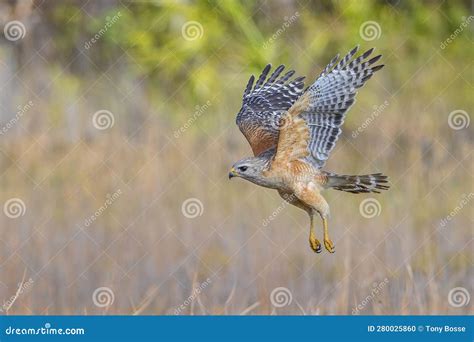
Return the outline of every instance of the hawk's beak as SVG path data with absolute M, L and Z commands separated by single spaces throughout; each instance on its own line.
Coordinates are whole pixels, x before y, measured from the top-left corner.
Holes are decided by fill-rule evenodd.
M 230 171 L 229 172 L 229 176 L 228 174 L 229 179 L 233 178 L 233 177 L 237 176 L 236 170 L 232 167 Z

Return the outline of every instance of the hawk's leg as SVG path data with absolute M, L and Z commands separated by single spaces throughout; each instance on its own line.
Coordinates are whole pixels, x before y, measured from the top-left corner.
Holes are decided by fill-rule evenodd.
M 301 209 L 305 210 L 308 214 L 310 218 L 310 226 L 309 241 L 311 249 L 315 252 L 320 253 L 322 248 L 320 241 L 316 237 L 314 230 L 314 212 L 313 208 L 300 200 L 294 193 L 282 190 L 277 190 L 282 198 L 289 203 Z
M 321 244 L 317 238 L 316 237 L 314 231 L 314 215 L 312 214 L 310 214 L 310 231 L 309 238 L 310 246 L 314 252 L 319 253 L 321 252 Z
M 328 252 L 333 253 L 335 252 L 334 243 L 329 239 L 327 218 L 329 217 L 329 206 L 325 199 L 321 195 L 313 182 L 311 182 L 307 185 L 301 185 L 297 186 L 295 190 L 295 194 L 300 202 L 302 202 L 305 207 L 312 210 L 307 212 L 311 215 L 316 212 L 320 215 L 323 221 L 324 235 L 324 245 Z M 314 236 L 315 233 L 311 234 L 313 229 L 313 224 L 311 220 L 310 241 L 311 244 L 311 236 Z
M 335 248 L 333 243 L 329 237 L 328 230 L 328 226 L 327 219 L 324 217 L 322 217 L 324 230 L 324 243 L 325 247 L 328 252 L 333 253 L 335 252 Z

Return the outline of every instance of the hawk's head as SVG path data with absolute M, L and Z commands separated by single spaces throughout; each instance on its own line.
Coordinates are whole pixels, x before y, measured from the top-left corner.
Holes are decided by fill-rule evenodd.
M 236 177 L 240 177 L 256 184 L 263 185 L 262 183 L 265 179 L 262 174 L 263 171 L 266 170 L 269 164 L 269 159 L 261 157 L 250 157 L 241 160 L 235 163 L 231 169 L 229 173 L 229 179 Z

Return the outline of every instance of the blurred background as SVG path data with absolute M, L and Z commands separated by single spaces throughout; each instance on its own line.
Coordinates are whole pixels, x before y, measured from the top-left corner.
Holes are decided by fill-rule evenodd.
M 9 1 L 0 3 L 0 206 L 0 312 L 8 314 L 472 314 L 473 266 L 473 124 L 473 21 L 471 1 L 319 1 L 289 0 L 248 2 L 226 1 Z M 344 54 L 357 44 L 383 54 L 384 69 L 376 74 L 361 91 L 345 122 L 344 129 L 325 169 L 344 174 L 383 172 L 390 176 L 392 186 L 388 193 L 361 195 L 330 191 L 325 194 L 331 207 L 330 234 L 336 246 L 336 254 L 313 254 L 308 243 L 309 218 L 303 211 L 285 204 L 276 192 L 238 179 L 227 180 L 229 167 L 252 152 L 234 122 L 241 105 L 241 94 L 251 74 L 259 74 L 267 63 L 284 64 L 313 80 L 336 53 Z M 322 236 L 321 223 L 317 220 L 317 233 Z

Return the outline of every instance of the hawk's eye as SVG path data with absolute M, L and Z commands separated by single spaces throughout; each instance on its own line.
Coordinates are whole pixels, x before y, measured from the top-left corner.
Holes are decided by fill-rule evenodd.
M 244 172 L 249 168 L 246 166 L 242 166 L 238 168 L 239 171 Z

